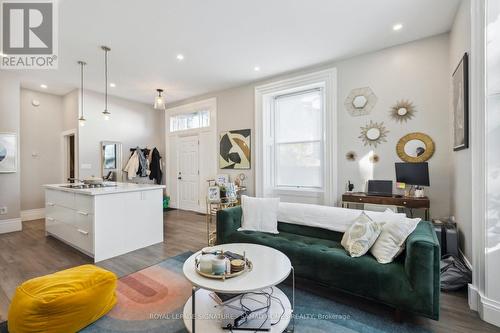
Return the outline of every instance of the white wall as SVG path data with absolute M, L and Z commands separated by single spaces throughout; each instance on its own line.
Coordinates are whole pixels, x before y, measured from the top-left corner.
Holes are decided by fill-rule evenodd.
M 62 108 L 63 112 L 62 117 L 63 127 L 63 131 L 65 131 L 74 129 L 78 130 L 79 106 L 79 91 L 80 90 L 76 89 L 71 92 L 67 94 L 62 97 Z
M 395 180 L 394 162 L 401 162 L 396 153 L 396 145 L 400 138 L 411 132 L 422 132 L 428 134 L 435 143 L 436 149 L 433 157 L 429 160 L 430 186 L 427 193 L 431 201 L 431 216 L 436 217 L 449 214 L 450 200 L 450 179 L 449 175 L 451 150 L 450 145 L 448 107 L 448 34 L 411 43 L 344 61 L 338 63 L 339 83 L 339 146 L 339 181 L 342 189 L 349 179 L 355 184 L 357 190 L 365 191 L 363 186 L 368 180 L 362 170 L 373 166 L 373 179 Z M 353 117 L 348 114 L 342 104 L 352 88 L 370 86 L 379 100 L 369 116 Z M 376 148 L 363 146 L 359 138 L 361 127 L 370 121 L 383 122 L 389 131 L 387 141 Z M 415 104 L 417 112 L 414 118 L 405 123 L 398 123 L 391 119 L 389 113 L 390 108 L 400 99 L 407 99 Z M 360 161 L 372 151 L 380 156 L 380 160 L 376 165 Z M 345 154 L 350 150 L 355 151 L 359 157 L 356 162 L 346 161 Z
M 18 134 L 18 142 L 20 138 L 20 82 L 14 75 L 0 70 L 0 132 L 13 132 Z M 7 207 L 8 213 L 4 215 L 0 215 L 0 233 L 12 231 L 21 229 L 20 210 L 20 180 L 21 170 L 18 158 L 18 169 L 16 173 L 8 173 L 0 174 L 0 207 Z
M 339 165 L 338 176 L 341 193 L 348 179 L 355 183 L 357 190 L 363 190 L 364 179 L 357 163 L 347 162 L 344 154 L 350 150 L 355 150 L 359 158 L 371 151 L 358 140 L 360 129 L 371 119 L 375 121 L 383 121 L 390 131 L 387 142 L 378 147 L 375 151 L 381 159 L 373 168 L 374 177 L 378 179 L 395 179 L 394 162 L 399 160 L 396 154 L 395 146 L 400 137 L 410 132 L 419 131 L 429 134 L 436 143 L 436 153 L 430 161 L 431 188 L 428 192 L 431 199 L 431 216 L 450 215 L 450 161 L 451 149 L 450 145 L 448 93 L 449 76 L 448 33 L 341 61 L 326 64 L 223 91 L 192 98 L 174 104 L 179 105 L 189 102 L 210 97 L 217 97 L 218 123 L 218 132 L 229 130 L 248 128 L 254 129 L 254 87 L 269 82 L 330 67 L 336 67 L 338 72 L 338 113 Z M 352 88 L 370 86 L 378 96 L 378 103 L 369 116 L 351 117 L 344 108 L 344 99 Z M 399 99 L 410 99 L 416 105 L 418 112 L 414 119 L 402 125 L 388 119 L 390 107 Z M 248 175 L 249 195 L 254 194 L 254 170 L 242 171 Z M 252 159 L 254 160 L 255 145 L 252 139 Z M 240 172 L 235 170 L 227 173 L 235 175 Z M 219 170 L 222 174 L 227 171 Z
M 452 186 L 451 215 L 455 216 L 458 224 L 460 235 L 460 246 L 464 254 L 469 260 L 472 259 L 472 210 L 471 212 L 472 195 L 471 191 L 472 185 L 472 178 L 471 149 L 466 149 L 452 153 Z M 470 55 L 471 45 L 471 29 L 470 6 L 470 0 L 463 0 L 457 13 L 450 35 L 450 44 L 449 75 L 450 81 L 449 85 L 450 105 L 449 124 L 451 130 L 453 127 L 452 90 L 451 76 L 466 51 Z M 450 137 L 450 142 L 453 142 L 452 137 Z M 453 135 L 452 130 L 449 135 Z
M 103 94 L 90 91 L 85 91 L 84 102 L 86 123 L 84 127 L 79 127 L 79 179 L 91 176 L 101 176 L 100 145 L 101 141 L 117 141 L 122 143 L 123 167 L 130 156 L 130 148 L 140 147 L 157 148 L 164 159 L 164 111 L 154 110 L 152 106 L 115 97 L 109 97 L 108 104 L 108 109 L 111 113 L 111 120 L 103 120 L 102 113 L 104 106 L 104 98 Z M 89 169 L 81 168 L 84 164 L 90 165 Z
M 57 183 L 61 182 L 62 166 L 61 143 L 61 134 L 63 130 L 63 105 L 61 96 L 32 91 L 32 90 L 21 89 L 21 170 L 22 175 L 21 180 L 21 211 L 41 208 L 45 207 L 44 192 L 41 185 L 51 183 Z M 34 99 L 38 100 L 40 104 L 37 108 L 31 104 Z

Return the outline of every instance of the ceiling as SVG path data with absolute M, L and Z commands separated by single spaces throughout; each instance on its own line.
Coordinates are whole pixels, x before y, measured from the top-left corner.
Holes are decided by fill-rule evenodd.
M 116 83 L 116 88 L 110 88 L 110 94 L 142 102 L 152 103 L 156 88 L 166 89 L 167 103 L 213 91 L 217 91 L 293 70 L 376 50 L 449 31 L 461 0 L 265 0 L 144 0 L 59 0 L 59 70 L 20 71 L 23 87 L 40 90 L 40 84 L 49 85 L 45 91 L 57 94 L 64 94 L 79 86 L 78 60 L 86 60 L 86 85 L 89 90 L 104 91 L 103 54 L 100 45 L 109 45 L 110 82 Z M 404 25 L 398 32 L 391 28 L 398 22 Z M 184 55 L 184 61 L 176 60 L 179 53 Z M 254 66 L 259 66 L 261 71 L 255 71 Z

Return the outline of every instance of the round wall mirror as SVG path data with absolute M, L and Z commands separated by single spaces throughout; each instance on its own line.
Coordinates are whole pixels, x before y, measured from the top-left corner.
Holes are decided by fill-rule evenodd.
M 369 140 L 373 141 L 377 140 L 380 136 L 381 134 L 379 129 L 377 128 L 371 128 L 367 131 L 366 136 Z
M 399 116 L 405 116 L 408 112 L 407 108 L 406 107 L 402 107 L 398 109 L 397 112 Z
M 433 140 L 427 135 L 423 133 L 410 133 L 401 138 L 397 144 L 396 149 L 398 155 L 403 161 L 408 162 L 424 162 L 430 159 L 434 153 L 435 147 Z

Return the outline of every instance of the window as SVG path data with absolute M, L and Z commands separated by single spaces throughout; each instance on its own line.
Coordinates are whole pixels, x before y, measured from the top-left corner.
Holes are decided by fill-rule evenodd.
M 189 113 L 185 113 L 176 115 L 170 117 L 170 132 L 173 132 L 186 130 L 199 128 L 210 127 L 210 111 L 206 110 L 201 110 L 203 111 L 198 111 Z
M 323 183 L 323 88 L 314 88 L 275 96 L 273 108 L 274 112 L 274 148 L 274 184 L 276 188 L 303 188 L 322 189 Z
M 278 197 L 284 202 L 296 202 L 334 205 L 338 199 L 337 140 L 337 114 L 336 107 L 337 75 L 335 67 L 278 80 L 255 87 L 255 121 L 254 138 L 255 192 L 257 197 Z

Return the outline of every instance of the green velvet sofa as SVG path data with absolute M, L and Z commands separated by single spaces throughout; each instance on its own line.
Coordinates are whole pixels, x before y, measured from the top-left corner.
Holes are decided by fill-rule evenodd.
M 297 277 L 334 289 L 386 304 L 400 311 L 406 311 L 438 320 L 439 316 L 440 274 L 440 250 L 438 241 L 430 222 L 421 221 L 414 232 L 407 238 L 405 251 L 390 264 L 381 264 L 370 254 L 357 258 L 350 257 L 341 245 L 342 233 L 318 228 L 279 222 L 278 226 L 279 234 L 273 234 L 250 231 L 236 231 L 241 225 L 242 212 L 241 207 L 234 207 L 217 212 L 217 243 L 252 243 L 264 245 L 280 250 L 290 258 Z

